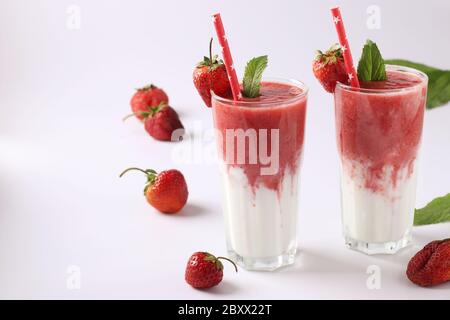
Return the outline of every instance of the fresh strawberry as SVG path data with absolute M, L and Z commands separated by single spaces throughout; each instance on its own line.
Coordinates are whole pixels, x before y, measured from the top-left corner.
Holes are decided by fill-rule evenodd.
M 144 194 L 149 204 L 161 212 L 170 214 L 179 212 L 183 208 L 187 201 L 188 197 L 188 188 L 183 174 L 179 171 L 174 169 L 163 171 L 158 174 L 155 170 L 149 169 L 144 170 L 139 168 L 132 167 L 127 169 L 120 174 L 120 178 L 129 171 L 134 170 L 142 172 L 147 176 L 147 182 L 144 189 Z
M 204 56 L 204 60 L 198 63 L 193 73 L 193 79 L 194 85 L 207 106 L 211 108 L 211 90 L 217 95 L 222 97 L 231 95 L 231 89 L 226 69 L 222 60 L 218 59 L 217 55 L 212 56 L 212 40 L 211 38 L 209 49 L 209 57 Z
M 313 71 L 315 76 L 319 81 L 327 92 L 333 93 L 337 82 L 348 84 L 349 82 L 348 76 L 345 68 L 344 59 L 341 48 L 338 44 L 334 44 L 327 52 L 323 53 L 319 50 L 313 63 Z
M 142 112 L 147 112 L 150 107 L 155 107 L 159 105 L 163 102 L 168 105 L 169 99 L 166 93 L 161 89 L 152 84 L 137 89 L 135 94 L 133 96 L 130 103 L 133 114 L 140 120 L 145 120 L 141 113 Z
M 209 288 L 218 285 L 222 281 L 223 275 L 223 265 L 219 259 L 229 260 L 234 266 L 237 273 L 237 268 L 234 262 L 228 258 L 222 257 L 217 257 L 207 252 L 195 252 L 189 259 L 186 267 L 185 278 L 186 282 L 195 288 Z
M 439 240 L 430 242 L 411 259 L 408 264 L 406 273 L 408 278 L 417 285 L 426 287 L 440 284 L 450 280 L 450 239 L 443 240 Z
M 163 102 L 161 104 L 155 107 L 151 107 L 145 112 L 140 112 L 140 113 L 144 120 L 144 126 L 149 135 L 158 140 L 167 141 L 175 141 L 180 140 L 184 132 L 184 128 L 182 124 L 176 111 L 172 108 Z M 174 130 L 178 130 L 176 134 Z

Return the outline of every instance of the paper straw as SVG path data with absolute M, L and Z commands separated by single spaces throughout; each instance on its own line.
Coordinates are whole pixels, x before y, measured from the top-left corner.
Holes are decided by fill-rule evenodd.
M 359 88 L 360 86 L 356 70 L 355 69 L 351 52 L 345 30 L 344 25 L 340 11 L 340 7 L 332 7 L 331 12 L 333 17 L 333 21 L 336 29 L 343 54 L 346 71 L 348 75 L 350 81 L 350 85 L 353 87 Z
M 221 47 L 222 51 L 222 55 L 227 72 L 232 92 L 233 98 L 236 101 L 241 99 L 242 97 L 240 86 L 236 73 L 233 62 L 229 46 L 221 18 L 220 13 L 213 14 L 213 21 L 216 31 L 219 43 Z

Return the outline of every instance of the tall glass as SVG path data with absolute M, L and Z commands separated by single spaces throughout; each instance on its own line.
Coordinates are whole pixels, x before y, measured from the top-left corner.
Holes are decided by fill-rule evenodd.
M 249 270 L 272 270 L 294 262 L 297 246 L 296 242 L 298 189 L 298 182 L 303 145 L 307 97 L 307 88 L 303 83 L 292 80 L 268 79 L 262 82 L 260 98 L 247 99 L 237 102 L 212 94 L 212 106 L 219 150 L 219 163 L 221 172 L 223 189 L 223 209 L 226 225 L 227 245 L 229 256 L 241 266 Z
M 346 244 L 351 248 L 368 254 L 393 253 L 410 244 L 415 204 L 418 153 L 421 139 L 427 90 L 427 76 L 414 69 L 397 66 L 387 66 L 388 81 L 366 83 L 359 89 L 338 83 L 334 94 L 335 106 L 337 141 L 341 167 L 341 195 L 343 230 Z

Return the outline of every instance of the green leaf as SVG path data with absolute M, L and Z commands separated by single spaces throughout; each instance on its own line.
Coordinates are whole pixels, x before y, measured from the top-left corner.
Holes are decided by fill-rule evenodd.
M 438 71 L 439 69 L 422 64 L 406 60 L 400 59 L 388 59 L 390 60 L 385 60 L 386 65 L 387 64 L 404 66 L 417 69 L 425 73 L 429 73 L 434 71 Z
M 387 64 L 398 65 L 413 68 L 423 72 L 427 75 L 429 79 L 428 83 L 427 104 L 427 109 L 431 109 L 447 104 L 450 100 L 450 70 L 442 70 L 422 64 L 406 60 L 398 59 L 394 59 L 390 60 L 386 60 L 385 63 Z
M 361 57 L 358 66 L 358 78 L 362 81 L 383 81 L 387 79 L 384 61 L 378 48 L 376 44 L 368 39 L 363 49 Z
M 414 223 L 415 226 L 434 224 L 446 222 L 450 222 L 450 193 L 442 197 L 439 197 L 433 200 L 429 203 L 423 208 L 415 210 Z
M 248 62 L 246 66 L 243 81 L 243 93 L 245 97 L 252 98 L 258 97 L 260 94 L 260 87 L 263 73 L 267 66 L 268 62 L 268 55 L 263 56 L 255 57 Z

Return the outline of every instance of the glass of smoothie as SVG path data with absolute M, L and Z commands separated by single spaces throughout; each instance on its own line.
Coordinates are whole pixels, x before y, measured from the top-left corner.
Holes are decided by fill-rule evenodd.
M 256 98 L 247 98 L 237 101 L 212 94 L 212 105 L 219 152 L 219 165 L 221 170 L 223 189 L 223 208 L 226 225 L 227 245 L 229 256 L 241 266 L 249 270 L 271 270 L 294 263 L 297 245 L 296 237 L 298 194 L 298 183 L 304 138 L 305 120 L 308 88 L 302 83 L 294 80 L 272 79 L 265 79 L 261 84 L 260 96 Z
M 418 151 L 420 146 L 427 91 L 427 76 L 421 72 L 414 69 L 398 66 L 386 65 L 387 81 L 360 82 L 361 88 L 355 88 L 341 83 L 337 84 L 334 95 L 337 142 L 341 167 L 341 195 L 343 230 L 347 246 L 367 254 L 394 253 L 410 243 L 414 215 L 416 188 Z

